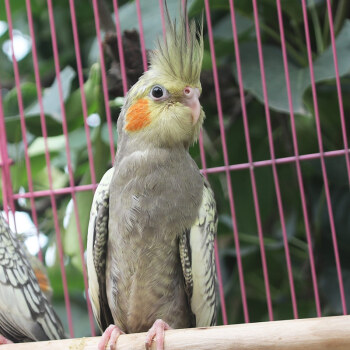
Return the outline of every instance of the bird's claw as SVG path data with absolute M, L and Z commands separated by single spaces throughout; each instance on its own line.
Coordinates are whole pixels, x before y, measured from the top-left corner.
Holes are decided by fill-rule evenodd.
M 120 328 L 115 325 L 109 325 L 107 329 L 104 332 L 98 344 L 98 350 L 105 350 L 108 343 L 109 341 L 111 350 L 115 350 L 116 348 L 116 344 L 118 339 L 121 334 L 124 334 L 124 332 L 120 330 Z
M 149 330 L 146 337 L 145 344 L 145 348 L 146 350 L 150 350 L 151 348 L 152 342 L 154 338 L 156 338 L 157 350 L 163 350 L 164 348 L 164 331 L 167 330 L 172 329 L 167 323 L 160 319 L 157 319 Z
M 4 337 L 5 336 L 0 335 L 0 345 L 11 344 L 13 344 L 13 342 Z

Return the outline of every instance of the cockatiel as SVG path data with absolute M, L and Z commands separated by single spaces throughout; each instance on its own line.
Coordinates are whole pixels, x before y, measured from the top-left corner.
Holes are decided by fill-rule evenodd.
M 87 258 L 90 296 L 96 320 L 104 333 L 99 344 L 99 349 L 103 350 L 109 341 L 114 349 L 119 334 L 148 331 L 146 339 L 146 349 L 150 346 L 155 336 L 157 341 L 157 349 L 163 349 L 164 330 L 171 328 L 183 328 L 216 325 L 216 274 L 214 252 L 214 238 L 217 227 L 216 205 L 209 185 L 188 152 L 189 146 L 197 140 L 204 118 L 204 113 L 199 102 L 201 90 L 200 75 L 203 53 L 202 28 L 198 32 L 194 20 L 187 27 L 185 17 L 181 18 L 179 26 L 168 15 L 166 37 L 158 40 L 156 50 L 150 54 L 150 69 L 144 73 L 128 93 L 117 123 L 118 137 L 118 147 L 114 167 L 105 174 L 98 187 L 93 200 L 88 231 Z
M 27 256 L 24 248 L 20 242 L 11 231 L 8 225 L 0 213 L 0 343 L 37 341 L 59 339 L 65 338 L 64 330 L 60 320 L 53 309 L 40 287 L 38 280 Z M 41 280 L 40 284 L 47 288 L 44 280 Z

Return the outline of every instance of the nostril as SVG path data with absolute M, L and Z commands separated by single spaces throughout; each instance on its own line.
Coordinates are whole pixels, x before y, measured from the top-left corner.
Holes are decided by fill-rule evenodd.
M 186 87 L 184 90 L 184 94 L 186 95 L 190 95 L 192 91 L 193 90 L 189 87 Z

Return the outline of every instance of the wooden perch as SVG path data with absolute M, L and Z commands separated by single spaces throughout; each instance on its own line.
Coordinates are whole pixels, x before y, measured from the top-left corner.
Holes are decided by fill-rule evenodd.
M 191 329 L 171 330 L 165 332 L 165 350 L 195 349 L 200 350 L 274 350 L 278 349 L 289 350 L 350 350 L 350 316 L 336 316 L 330 317 L 255 323 Z M 25 343 L 0 346 L 0 350 L 23 350 L 30 349 L 41 350 L 45 349 L 56 350 L 96 350 L 100 337 L 95 337 L 31 343 Z M 117 344 L 117 350 L 144 350 L 145 333 L 121 335 Z M 154 343 L 151 349 L 155 349 Z

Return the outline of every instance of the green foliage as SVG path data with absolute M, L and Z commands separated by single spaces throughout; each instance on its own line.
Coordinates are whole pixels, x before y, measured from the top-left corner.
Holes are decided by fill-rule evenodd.
M 263 51 L 264 59 L 264 63 L 269 101 L 269 107 L 274 110 L 287 113 L 290 111 L 289 107 L 282 55 L 281 49 L 276 46 L 265 45 Z M 240 56 L 243 58 L 242 63 L 242 71 L 244 87 L 263 103 L 264 99 L 262 89 L 258 56 L 257 46 L 255 42 L 248 42 L 240 45 Z M 309 68 L 300 66 L 289 61 L 289 69 L 291 89 L 293 100 L 293 108 L 295 113 L 307 115 L 307 110 L 305 110 L 303 98 L 306 91 L 311 85 L 309 72 Z M 348 39 L 350 35 L 350 21 L 347 20 L 337 38 L 336 42 L 340 77 L 348 75 L 350 71 L 350 62 L 348 58 L 350 55 L 350 48 Z M 334 70 L 332 48 L 330 46 L 314 60 L 313 66 L 315 74 L 315 81 L 318 83 L 336 79 Z M 234 74 L 237 75 L 236 69 Z
M 108 127 L 106 121 L 101 75 L 92 8 L 83 0 L 75 0 L 82 56 L 88 116 L 94 115 L 99 122 L 90 124 L 90 141 L 85 132 L 81 95 L 78 82 L 68 0 L 55 3 L 55 16 L 59 48 L 64 107 L 68 130 L 68 139 L 62 133 L 62 111 L 55 76 L 46 2 L 36 1 L 32 4 L 42 86 L 43 108 L 48 136 L 46 143 L 43 137 L 39 104 L 30 53 L 19 62 L 22 96 L 34 190 L 47 190 L 49 186 L 48 171 L 45 154 L 46 144 L 50 156 L 53 189 L 67 187 L 70 183 L 67 165 L 66 145 L 68 141 L 75 185 L 88 185 L 92 181 L 87 149 L 88 141 L 92 143 L 96 182 L 111 165 Z M 229 1 L 211 1 L 211 11 L 227 147 L 230 164 L 248 163 L 242 110 L 239 95 Z M 335 265 L 329 218 L 320 160 L 301 161 L 301 166 L 321 298 L 323 316 L 342 313 Z M 300 0 L 281 0 L 296 128 L 300 155 L 319 152 Z M 308 0 L 308 15 L 324 151 L 344 149 L 326 4 L 325 0 Z M 292 156 L 294 152 L 276 8 L 275 0 L 259 0 L 259 17 L 271 120 L 276 158 Z M 251 321 L 268 320 L 264 280 L 262 272 L 256 213 L 250 171 L 249 167 L 230 173 L 234 196 L 236 217 Z M 282 232 L 272 168 L 266 166 L 254 169 L 275 320 L 293 317 Z M 254 161 L 271 159 L 262 91 L 252 3 L 245 0 L 235 0 L 235 15 L 239 40 L 251 147 Z M 300 318 L 316 316 L 300 191 L 294 162 L 277 165 L 287 235 L 293 269 L 293 274 Z M 84 293 L 81 253 L 77 233 L 77 216 L 85 245 L 93 191 L 76 192 L 76 208 L 70 195 L 55 196 L 65 256 L 65 262 L 74 319 L 76 336 L 89 335 Z M 219 214 L 218 242 L 229 323 L 243 322 L 243 315 L 237 265 L 237 248 L 234 243 L 226 173 L 209 174 L 209 179 L 215 193 Z M 4 53 L 0 51 L 3 102 L 9 155 L 15 161 L 11 168 L 13 192 L 28 191 L 29 187 L 18 103 L 18 94 L 13 77 L 12 64 Z M 325 158 L 347 300 L 350 300 L 349 217 L 350 204 L 348 176 L 344 157 Z M 203 133 L 207 168 L 224 165 L 207 30 L 205 22 L 205 49 L 202 80 L 203 90 L 202 103 L 207 116 Z M 333 1 L 337 48 L 345 115 L 350 114 L 350 44 L 350 18 L 348 1 Z M 54 291 L 54 302 L 66 323 L 63 293 L 51 203 L 48 197 L 35 198 L 40 229 L 49 239 L 43 251 L 46 256 L 55 253 L 54 262 L 48 269 Z M 147 48 L 152 48 L 155 37 L 162 32 L 157 0 L 141 3 Z M 120 1 L 120 16 L 123 29 L 138 28 L 135 3 L 131 1 Z M 11 2 L 12 18 L 15 28 L 28 35 L 24 1 Z M 123 100 L 121 96 L 112 96 L 110 100 L 115 145 L 117 140 L 115 125 Z M 200 20 L 204 11 L 203 0 L 189 1 L 189 15 Z M 30 202 L 26 200 L 16 203 L 18 210 L 30 211 Z M 201 166 L 199 149 L 198 144 L 189 151 Z M 168 1 L 171 14 L 177 13 L 179 7 L 177 2 Z M 0 3 L 0 20 L 6 21 L 4 4 Z M 9 38 L 6 31 L 0 38 L 0 46 Z M 113 11 L 112 2 L 106 2 L 109 12 Z
M 302 173 L 307 201 L 307 206 L 321 297 L 323 315 L 342 314 L 328 211 L 321 168 L 319 160 L 302 161 Z M 287 51 L 299 152 L 303 154 L 319 152 L 312 96 L 300 1 L 282 1 Z M 287 157 L 294 154 L 285 78 L 275 1 L 260 1 L 259 12 L 267 88 L 276 157 Z M 254 169 L 271 292 L 275 320 L 293 317 L 280 217 L 271 166 Z M 248 301 L 251 321 L 268 320 L 265 288 L 262 270 L 255 207 L 249 169 L 232 172 L 231 177 Z M 232 26 L 228 11 L 228 2 L 216 2 L 218 10 L 212 12 L 219 76 L 229 159 L 231 164 L 248 162 L 244 132 L 243 119 L 237 87 L 237 75 L 233 45 Z M 305 232 L 305 225 L 295 164 L 277 165 L 293 273 L 299 317 L 313 317 L 316 313 Z M 240 50 L 252 152 L 254 161 L 271 159 L 269 146 L 258 56 L 251 2 L 235 1 Z M 317 38 L 316 21 L 328 26 L 325 0 L 308 3 L 311 41 L 324 150 L 329 151 L 344 148 L 332 51 L 329 36 Z M 233 241 L 233 230 L 225 174 L 209 176 L 218 204 L 219 214 L 219 244 L 229 322 L 243 322 L 237 266 L 237 251 Z M 349 201 L 348 176 L 344 157 L 325 158 L 347 301 L 350 297 L 348 288 L 349 264 L 346 233 L 350 231 L 349 220 L 344 217 L 349 211 Z M 349 113 L 349 58 L 349 12 L 347 12 L 337 30 L 336 43 L 342 88 L 345 116 Z M 210 144 L 206 142 L 207 167 L 222 166 L 223 157 L 220 151 L 221 144 L 215 110 L 205 98 L 205 110 L 210 112 L 205 127 Z M 232 70 L 234 76 L 229 83 L 221 70 L 227 73 Z M 342 7 L 342 1 L 334 5 L 335 16 Z M 202 8 L 198 0 L 195 13 L 199 13 Z M 310 14 L 315 10 L 317 18 Z M 331 290 L 326 285 L 335 286 Z M 328 29 L 320 28 L 322 33 Z

